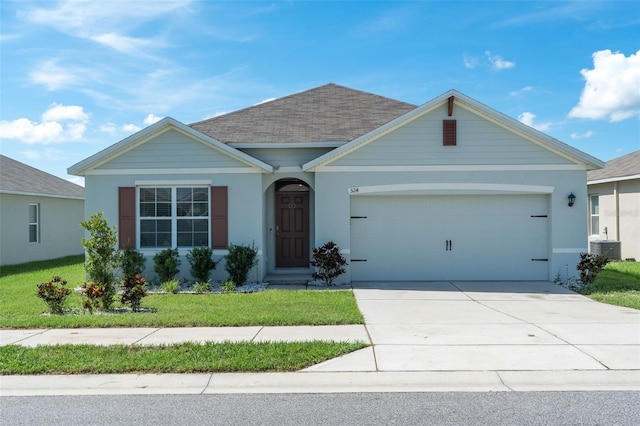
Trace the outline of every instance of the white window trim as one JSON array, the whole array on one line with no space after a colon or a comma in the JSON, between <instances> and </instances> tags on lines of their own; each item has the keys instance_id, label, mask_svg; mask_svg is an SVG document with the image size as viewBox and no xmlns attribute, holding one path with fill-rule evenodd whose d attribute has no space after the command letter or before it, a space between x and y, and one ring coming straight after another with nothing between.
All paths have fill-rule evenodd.
<instances>
[{"instance_id":1,"label":"white window trim","mask_svg":"<svg viewBox=\"0 0 640 426\"><path fill-rule=\"evenodd\" d=\"M28 212L28 240L30 244L40 244L41 240L41 234L40 230L41 226L40 224L41 220L40 213L40 203L29 203ZM36 222L30 222L30 211L32 206L34 206L36 210ZM35 225L36 229L36 241L31 241L31 227Z\"/></svg>"},{"instance_id":2,"label":"white window trim","mask_svg":"<svg viewBox=\"0 0 640 426\"><path fill-rule=\"evenodd\" d=\"M202 181L197 181L197 183L191 182L183 182L170 184L166 182L161 183L155 182L148 182L142 185L136 185L135 197L136 217L136 231L137 249L142 251L155 252L169 248L177 248L180 254L191 249L190 247L177 247L177 188L208 188L208 197L209 211L207 217L208 224L207 241L208 247L211 247L211 197L210 184L206 184ZM163 217L166 219L171 219L171 238L172 242L170 247L141 247L141 226L140 205L140 188L167 188L171 189L171 217Z\"/></svg>"},{"instance_id":3,"label":"white window trim","mask_svg":"<svg viewBox=\"0 0 640 426\"><path fill-rule=\"evenodd\" d=\"M599 231L600 226L598 225L598 229L594 230L593 227L593 218L597 216L598 218L598 223L599 223L600 216L599 212L600 208L599 201L599 194L595 193L597 194L590 194L588 195L589 203L589 235L592 236L599 236L600 234L600 229ZM598 199L598 214L593 214L593 201L592 203L593 197L597 197Z\"/></svg>"}]
</instances>

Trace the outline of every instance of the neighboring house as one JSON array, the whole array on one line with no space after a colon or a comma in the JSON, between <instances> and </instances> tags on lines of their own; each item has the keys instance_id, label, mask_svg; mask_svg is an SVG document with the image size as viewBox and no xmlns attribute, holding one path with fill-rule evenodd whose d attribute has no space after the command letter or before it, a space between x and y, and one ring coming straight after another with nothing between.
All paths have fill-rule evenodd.
<instances>
[{"instance_id":1,"label":"neighboring house","mask_svg":"<svg viewBox=\"0 0 640 426\"><path fill-rule=\"evenodd\" d=\"M391 280L551 280L558 272L574 274L579 253L587 250L585 209L587 205L586 172L603 166L603 162L527 126L451 89L421 107L332 84L320 87L186 126L173 118L164 119L69 168L69 173L85 177L86 215L102 210L110 223L118 225L121 247L134 246L150 257L161 248L178 247L183 256L191 246L211 245L217 257L225 254L227 244L257 244L260 260L251 277L260 280L271 274L310 273L310 250L331 240L339 246L349 264L340 281ZM217 268L215 279L225 278L222 264ZM568 195L576 195L575 207L568 207ZM188 276L188 264L183 260L183 276Z\"/></svg>"},{"instance_id":2,"label":"neighboring house","mask_svg":"<svg viewBox=\"0 0 640 426\"><path fill-rule=\"evenodd\" d=\"M590 241L603 240L611 240L620 241L621 259L640 259L640 150L627 155L608 161L603 169L588 171L587 178L589 202L588 209L588 232Z\"/></svg>"},{"instance_id":3,"label":"neighboring house","mask_svg":"<svg viewBox=\"0 0 640 426\"><path fill-rule=\"evenodd\" d=\"M31 261L52 259L72 255L78 255L84 252L81 242L84 232L80 224L84 219L84 191L82 187L7 157L0 154L0 265L18 264Z\"/></svg>"}]
</instances>

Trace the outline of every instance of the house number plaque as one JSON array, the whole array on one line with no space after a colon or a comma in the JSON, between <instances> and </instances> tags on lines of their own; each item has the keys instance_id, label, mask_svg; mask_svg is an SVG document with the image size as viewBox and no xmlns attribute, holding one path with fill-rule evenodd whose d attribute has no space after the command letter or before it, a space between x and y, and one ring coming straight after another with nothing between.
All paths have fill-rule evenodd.
<instances>
[{"instance_id":1,"label":"house number plaque","mask_svg":"<svg viewBox=\"0 0 640 426\"><path fill-rule=\"evenodd\" d=\"M359 192L359 188L357 187L352 187L350 188L349 189L349 194L355 194Z\"/></svg>"}]
</instances>

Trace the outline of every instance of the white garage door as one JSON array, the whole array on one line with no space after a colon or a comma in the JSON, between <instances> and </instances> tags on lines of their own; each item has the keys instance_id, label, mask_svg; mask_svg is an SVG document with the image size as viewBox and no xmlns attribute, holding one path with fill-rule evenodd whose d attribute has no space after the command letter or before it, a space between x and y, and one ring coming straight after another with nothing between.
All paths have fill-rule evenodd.
<instances>
[{"instance_id":1,"label":"white garage door","mask_svg":"<svg viewBox=\"0 0 640 426\"><path fill-rule=\"evenodd\" d=\"M548 280L549 235L547 195L459 195L455 196L351 196L351 272L353 281L409 280Z\"/></svg>"}]
</instances>

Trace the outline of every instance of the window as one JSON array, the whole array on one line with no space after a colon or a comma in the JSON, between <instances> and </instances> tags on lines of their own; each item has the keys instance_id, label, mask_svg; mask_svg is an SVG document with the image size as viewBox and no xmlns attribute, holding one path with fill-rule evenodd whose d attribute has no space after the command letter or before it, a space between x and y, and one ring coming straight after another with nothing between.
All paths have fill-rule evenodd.
<instances>
[{"instance_id":1,"label":"window","mask_svg":"<svg viewBox=\"0 0 640 426\"><path fill-rule=\"evenodd\" d=\"M209 187L140 187L139 192L140 248L192 247L209 246Z\"/></svg>"},{"instance_id":2,"label":"window","mask_svg":"<svg viewBox=\"0 0 640 426\"><path fill-rule=\"evenodd\" d=\"M33 203L34 204L29 204L28 209L29 221L28 225L29 243L40 243L40 211L39 204Z\"/></svg>"},{"instance_id":3,"label":"window","mask_svg":"<svg viewBox=\"0 0 640 426\"><path fill-rule=\"evenodd\" d=\"M590 198L590 235L599 235L599 195L590 195L589 200Z\"/></svg>"}]
</instances>

